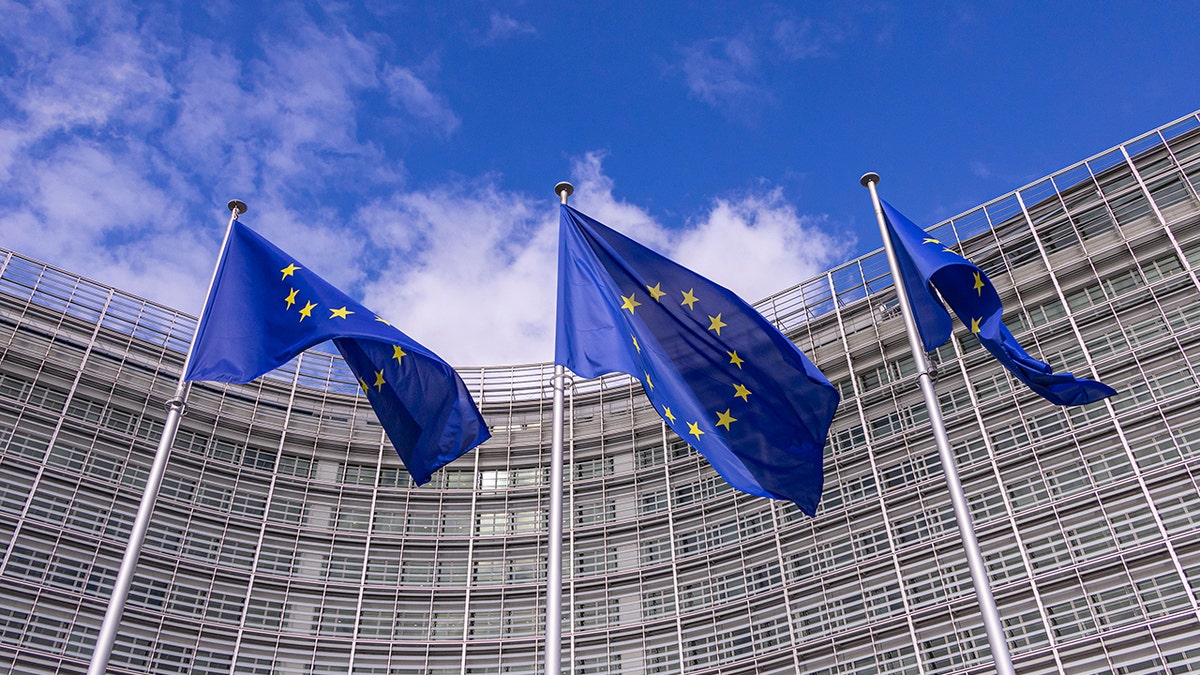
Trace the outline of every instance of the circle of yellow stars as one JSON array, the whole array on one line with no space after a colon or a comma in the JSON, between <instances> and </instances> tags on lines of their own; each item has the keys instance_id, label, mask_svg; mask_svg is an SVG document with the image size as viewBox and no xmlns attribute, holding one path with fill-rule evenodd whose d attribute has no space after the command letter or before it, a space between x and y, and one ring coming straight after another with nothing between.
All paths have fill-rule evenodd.
<instances>
[{"instance_id":1,"label":"circle of yellow stars","mask_svg":"<svg viewBox=\"0 0 1200 675\"><path fill-rule=\"evenodd\" d=\"M723 411L714 411L716 418L714 426L722 428L727 432L731 431L733 424L739 420L732 413L732 408L728 407ZM630 316L636 315L638 307L642 307L643 303L638 300L636 291L627 295L620 295L621 302L620 309L629 312ZM693 287L681 292L680 306L685 307L690 311L694 311L697 304L701 302ZM728 326L720 312L715 315L706 315L709 322L707 329L720 336L722 329ZM651 301L661 304L663 298L669 294L662 290L660 282L653 285L645 285ZM733 383L733 397L748 403L752 393L743 383ZM706 433L701 427L701 420L686 421L688 435L698 440ZM729 363L742 371L745 361L736 350L728 350ZM673 427L677 422L677 417L669 406L663 406L662 415ZM644 382L648 390L654 390L654 384L649 372L644 372ZM632 344L637 353L641 353L642 349L636 336L631 336Z\"/></svg>"},{"instance_id":2,"label":"circle of yellow stars","mask_svg":"<svg viewBox=\"0 0 1200 675\"><path fill-rule=\"evenodd\" d=\"M374 380L369 386L365 378L359 377L358 381L364 393L368 393L371 386L380 392L386 383L385 370L374 371ZM329 308L329 320L335 319L348 320L350 316L357 313L344 305L337 308ZM306 300L304 305L298 309L300 323L311 317L318 304L310 300ZM289 286L289 291L284 300L285 310L291 310L298 302L299 289ZM280 271L282 281L295 276L297 272L305 269L292 262ZM400 346L392 344L393 353L391 358L396 360L398 366L403 364L403 358L409 354ZM390 327L391 323L375 315L374 320Z\"/></svg>"}]
</instances>

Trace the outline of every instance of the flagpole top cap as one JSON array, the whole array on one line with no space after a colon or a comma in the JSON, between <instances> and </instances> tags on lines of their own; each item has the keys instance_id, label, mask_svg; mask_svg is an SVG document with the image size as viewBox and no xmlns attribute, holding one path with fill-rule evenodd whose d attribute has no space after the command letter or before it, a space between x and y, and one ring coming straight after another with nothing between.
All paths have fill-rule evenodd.
<instances>
[{"instance_id":1,"label":"flagpole top cap","mask_svg":"<svg viewBox=\"0 0 1200 675\"><path fill-rule=\"evenodd\" d=\"M236 215L240 215L246 213L248 209L247 204L243 201L234 198L227 203L227 208Z\"/></svg>"},{"instance_id":2,"label":"flagpole top cap","mask_svg":"<svg viewBox=\"0 0 1200 675\"><path fill-rule=\"evenodd\" d=\"M556 184L554 188L554 192L565 200L565 198L571 196L574 191L574 186L569 182L563 181Z\"/></svg>"},{"instance_id":3,"label":"flagpole top cap","mask_svg":"<svg viewBox=\"0 0 1200 675\"><path fill-rule=\"evenodd\" d=\"M880 182L880 178L879 174L872 172L868 172L861 177L860 182L863 187L868 187L871 182L877 184Z\"/></svg>"}]
</instances>

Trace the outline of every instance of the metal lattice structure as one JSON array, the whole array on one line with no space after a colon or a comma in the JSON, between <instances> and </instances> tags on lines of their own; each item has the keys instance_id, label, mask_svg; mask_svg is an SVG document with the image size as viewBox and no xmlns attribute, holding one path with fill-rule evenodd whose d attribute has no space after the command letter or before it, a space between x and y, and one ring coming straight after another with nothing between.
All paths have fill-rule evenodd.
<instances>
[{"instance_id":1,"label":"metal lattice structure","mask_svg":"<svg viewBox=\"0 0 1200 675\"><path fill-rule=\"evenodd\" d=\"M1200 278L1200 118L1195 113L933 227L989 273L1003 296L1007 322L1028 350L1059 368L1102 380L1120 391L1112 400L1070 410L1050 406L1014 382L962 328L937 352L938 392L1017 670L1022 673L1189 673L1200 662ZM249 386L198 384L192 390L111 662L112 673L540 673L543 644L551 366L542 364L461 369L492 428L493 439L437 474L431 486L413 487L348 371L336 356L312 352ZM985 673L991 670L984 636L882 253L877 251L767 298L758 306L820 366L845 396L826 447L827 486L818 517L809 520L792 505L737 494L663 424L628 377L574 383L568 401L563 667L573 673ZM69 673L86 667L195 318L0 249L0 673Z\"/></svg>"}]
</instances>

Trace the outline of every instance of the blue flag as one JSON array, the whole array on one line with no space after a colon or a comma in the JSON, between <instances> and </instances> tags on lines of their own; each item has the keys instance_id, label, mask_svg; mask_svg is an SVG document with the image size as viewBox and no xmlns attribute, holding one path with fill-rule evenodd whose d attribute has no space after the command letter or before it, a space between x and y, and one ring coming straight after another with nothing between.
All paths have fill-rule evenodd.
<instances>
[{"instance_id":1,"label":"blue flag","mask_svg":"<svg viewBox=\"0 0 1200 675\"><path fill-rule=\"evenodd\" d=\"M1047 400L1057 405L1082 405L1103 399L1117 392L1101 382L1074 377L1071 373L1054 373L1049 365L1030 356L1020 345L1002 321L1003 308L997 292L985 273L977 266L949 249L885 202L881 202L890 237L894 245L908 295L925 349L931 351L949 340L952 327L949 313L934 293L934 288L986 349L1020 381Z\"/></svg>"},{"instance_id":2,"label":"blue flag","mask_svg":"<svg viewBox=\"0 0 1200 675\"><path fill-rule=\"evenodd\" d=\"M433 472L489 438L488 428L460 377L447 363L303 266L239 221L235 221L200 323L185 379L245 384L282 365L313 345L332 339L361 386L387 434L417 485L427 483Z\"/></svg>"},{"instance_id":3,"label":"blue flag","mask_svg":"<svg viewBox=\"0 0 1200 675\"><path fill-rule=\"evenodd\" d=\"M671 429L699 451L732 487L750 494L793 501L808 515L815 515L823 484L823 446L840 396L826 378L780 331L735 294L569 207L561 206L556 363L587 379L619 371L639 379L648 398Z\"/></svg>"}]
</instances>

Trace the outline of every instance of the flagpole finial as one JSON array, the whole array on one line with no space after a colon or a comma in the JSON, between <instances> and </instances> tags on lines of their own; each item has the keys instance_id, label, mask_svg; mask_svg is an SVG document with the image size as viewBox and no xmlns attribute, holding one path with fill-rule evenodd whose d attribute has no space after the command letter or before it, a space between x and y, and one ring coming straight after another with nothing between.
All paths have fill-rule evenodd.
<instances>
[{"instance_id":1,"label":"flagpole finial","mask_svg":"<svg viewBox=\"0 0 1200 675\"><path fill-rule=\"evenodd\" d=\"M227 202L227 207L231 212L234 219L248 211L248 205L243 200L234 199Z\"/></svg>"},{"instance_id":2,"label":"flagpole finial","mask_svg":"<svg viewBox=\"0 0 1200 675\"><path fill-rule=\"evenodd\" d=\"M555 189L554 187L555 194L559 195L563 204L567 204L567 198L574 193L574 186L569 182L564 181L556 184Z\"/></svg>"},{"instance_id":3,"label":"flagpole finial","mask_svg":"<svg viewBox=\"0 0 1200 675\"><path fill-rule=\"evenodd\" d=\"M871 183L879 184L880 178L879 174L872 172L868 172L861 177L860 182L862 186L867 187Z\"/></svg>"}]
</instances>

